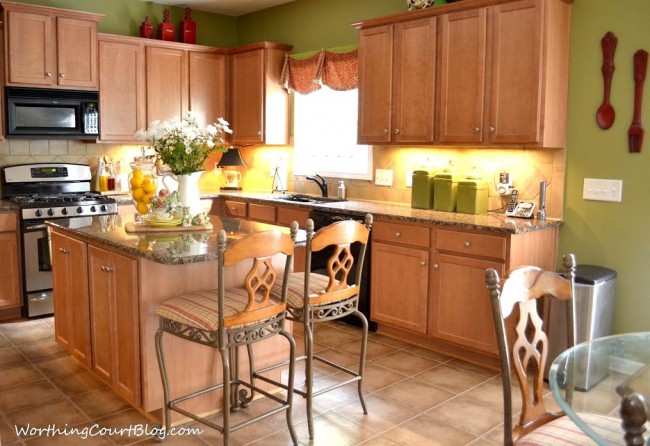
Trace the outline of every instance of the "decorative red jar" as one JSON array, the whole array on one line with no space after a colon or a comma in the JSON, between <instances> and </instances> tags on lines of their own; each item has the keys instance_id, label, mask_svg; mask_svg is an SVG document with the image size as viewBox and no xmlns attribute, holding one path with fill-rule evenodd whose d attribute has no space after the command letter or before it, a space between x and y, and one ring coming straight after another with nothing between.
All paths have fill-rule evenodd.
<instances>
[{"instance_id":1,"label":"decorative red jar","mask_svg":"<svg viewBox=\"0 0 650 446\"><path fill-rule=\"evenodd\" d=\"M140 27L140 37L152 39L154 36L154 28L148 16L146 16Z\"/></svg>"},{"instance_id":2,"label":"decorative red jar","mask_svg":"<svg viewBox=\"0 0 650 446\"><path fill-rule=\"evenodd\" d=\"M174 41L175 32L175 28L173 24L169 20L169 12L166 8L163 12L163 22L159 24L158 29L158 39L168 41Z\"/></svg>"},{"instance_id":3,"label":"decorative red jar","mask_svg":"<svg viewBox=\"0 0 650 446\"><path fill-rule=\"evenodd\" d=\"M189 7L185 9L185 15L184 19L180 24L180 35L179 37L181 42L185 43L196 44L196 23L192 20L191 15L191 10Z\"/></svg>"}]
</instances>

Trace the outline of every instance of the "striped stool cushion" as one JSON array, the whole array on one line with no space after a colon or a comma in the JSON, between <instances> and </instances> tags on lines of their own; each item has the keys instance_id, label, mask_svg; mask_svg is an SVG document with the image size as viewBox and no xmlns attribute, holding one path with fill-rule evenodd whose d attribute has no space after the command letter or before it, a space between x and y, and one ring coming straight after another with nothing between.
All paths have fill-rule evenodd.
<instances>
[{"instance_id":1,"label":"striped stool cushion","mask_svg":"<svg viewBox=\"0 0 650 446\"><path fill-rule=\"evenodd\" d=\"M518 446L591 446L596 444L595 440L591 439L567 416L563 416L542 426L525 436L515 443ZM607 444L614 445L624 445L624 433L621 426L621 420L617 418L603 415L591 414L581 414L581 418L607 441Z\"/></svg>"},{"instance_id":2,"label":"striped stool cushion","mask_svg":"<svg viewBox=\"0 0 650 446\"><path fill-rule=\"evenodd\" d=\"M206 331L216 331L218 328L218 289L195 292L180 296L166 301L156 309L156 314L160 317L189 326ZM232 316L244 310L248 302L248 296L245 289L240 289L234 288L225 290L224 311L225 313L224 318Z\"/></svg>"},{"instance_id":3,"label":"striped stool cushion","mask_svg":"<svg viewBox=\"0 0 650 446\"><path fill-rule=\"evenodd\" d=\"M304 303L303 292L304 294L304 273L290 273L288 280L287 305L290 307L299 309L303 307ZM324 275L311 273L310 278L310 286L309 293L311 297L315 297L324 291L329 282L329 278ZM281 301L281 295L283 283L283 278L278 278L275 283L271 291L271 298L277 301Z\"/></svg>"}]
</instances>

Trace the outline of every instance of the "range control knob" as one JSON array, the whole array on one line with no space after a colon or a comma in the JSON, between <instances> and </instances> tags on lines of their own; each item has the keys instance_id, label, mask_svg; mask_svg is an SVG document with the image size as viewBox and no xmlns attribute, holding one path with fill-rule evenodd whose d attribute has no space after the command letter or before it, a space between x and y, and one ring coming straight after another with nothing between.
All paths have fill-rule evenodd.
<instances>
[{"instance_id":1,"label":"range control knob","mask_svg":"<svg viewBox=\"0 0 650 446\"><path fill-rule=\"evenodd\" d=\"M49 216L53 216L54 214L54 210L50 208L49 210L48 208L47 215Z\"/></svg>"},{"instance_id":2,"label":"range control knob","mask_svg":"<svg viewBox=\"0 0 650 446\"><path fill-rule=\"evenodd\" d=\"M107 209L105 205L101 205L100 209L102 212L106 212Z\"/></svg>"},{"instance_id":3,"label":"range control knob","mask_svg":"<svg viewBox=\"0 0 650 446\"><path fill-rule=\"evenodd\" d=\"M90 211L92 212L96 212L96 208L94 205L90 207Z\"/></svg>"},{"instance_id":4,"label":"range control knob","mask_svg":"<svg viewBox=\"0 0 650 446\"><path fill-rule=\"evenodd\" d=\"M79 214L81 214L83 211L82 207L80 205L78 208L77 206L76 212Z\"/></svg>"},{"instance_id":5,"label":"range control knob","mask_svg":"<svg viewBox=\"0 0 650 446\"><path fill-rule=\"evenodd\" d=\"M38 208L35 212L35 216L37 217L41 217L42 215L42 211L39 209Z\"/></svg>"},{"instance_id":6,"label":"range control knob","mask_svg":"<svg viewBox=\"0 0 650 446\"><path fill-rule=\"evenodd\" d=\"M63 208L61 212L63 216L64 215L67 215L68 213L68 212L67 208Z\"/></svg>"}]
</instances>

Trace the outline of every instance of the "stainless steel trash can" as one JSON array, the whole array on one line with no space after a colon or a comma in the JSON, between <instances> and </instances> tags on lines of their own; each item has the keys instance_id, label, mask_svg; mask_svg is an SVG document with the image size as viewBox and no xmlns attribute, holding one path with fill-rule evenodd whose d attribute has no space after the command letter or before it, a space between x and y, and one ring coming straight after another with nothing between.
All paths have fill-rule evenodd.
<instances>
[{"instance_id":1,"label":"stainless steel trash can","mask_svg":"<svg viewBox=\"0 0 650 446\"><path fill-rule=\"evenodd\" d=\"M575 303L576 344L612 334L612 329L615 306L616 271L601 266L591 265L577 265L576 271L574 299ZM545 299L543 311L544 324L548 339L549 352L545 369L545 377L547 378L550 365L557 356L569 347L566 341L566 309L563 303ZM585 378L574 383L577 390L588 390L607 376L608 370L589 372L590 379ZM582 359L581 367L592 367L589 357Z\"/></svg>"}]
</instances>

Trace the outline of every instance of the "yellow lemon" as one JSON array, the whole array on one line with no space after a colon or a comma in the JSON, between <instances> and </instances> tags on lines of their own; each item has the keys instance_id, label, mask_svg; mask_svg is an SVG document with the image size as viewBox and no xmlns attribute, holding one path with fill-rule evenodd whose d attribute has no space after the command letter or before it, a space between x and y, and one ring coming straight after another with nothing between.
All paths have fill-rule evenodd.
<instances>
[{"instance_id":1,"label":"yellow lemon","mask_svg":"<svg viewBox=\"0 0 650 446\"><path fill-rule=\"evenodd\" d=\"M139 241L137 245L138 249L145 251L149 249L149 241L145 239L143 239Z\"/></svg>"},{"instance_id":2,"label":"yellow lemon","mask_svg":"<svg viewBox=\"0 0 650 446\"><path fill-rule=\"evenodd\" d=\"M140 202L145 194L145 192L142 188L138 187L139 188L134 188L132 191L132 196L135 201Z\"/></svg>"},{"instance_id":3,"label":"yellow lemon","mask_svg":"<svg viewBox=\"0 0 650 446\"><path fill-rule=\"evenodd\" d=\"M142 186L143 181L142 177L137 177L133 176L130 180L131 187L134 189L139 188Z\"/></svg>"},{"instance_id":4,"label":"yellow lemon","mask_svg":"<svg viewBox=\"0 0 650 446\"><path fill-rule=\"evenodd\" d=\"M137 178L141 180L144 178L144 174L142 170L138 168L135 168L133 171L133 178Z\"/></svg>"},{"instance_id":5,"label":"yellow lemon","mask_svg":"<svg viewBox=\"0 0 650 446\"><path fill-rule=\"evenodd\" d=\"M151 178L145 178L142 183L142 187L147 194L153 194L156 192L157 186L156 181Z\"/></svg>"},{"instance_id":6,"label":"yellow lemon","mask_svg":"<svg viewBox=\"0 0 650 446\"><path fill-rule=\"evenodd\" d=\"M149 209L149 207L148 205L141 202L139 202L136 204L136 208L138 213L143 215L147 213Z\"/></svg>"},{"instance_id":7,"label":"yellow lemon","mask_svg":"<svg viewBox=\"0 0 650 446\"><path fill-rule=\"evenodd\" d=\"M153 196L153 194L144 194L141 199L141 202L146 204L150 204Z\"/></svg>"}]
</instances>

